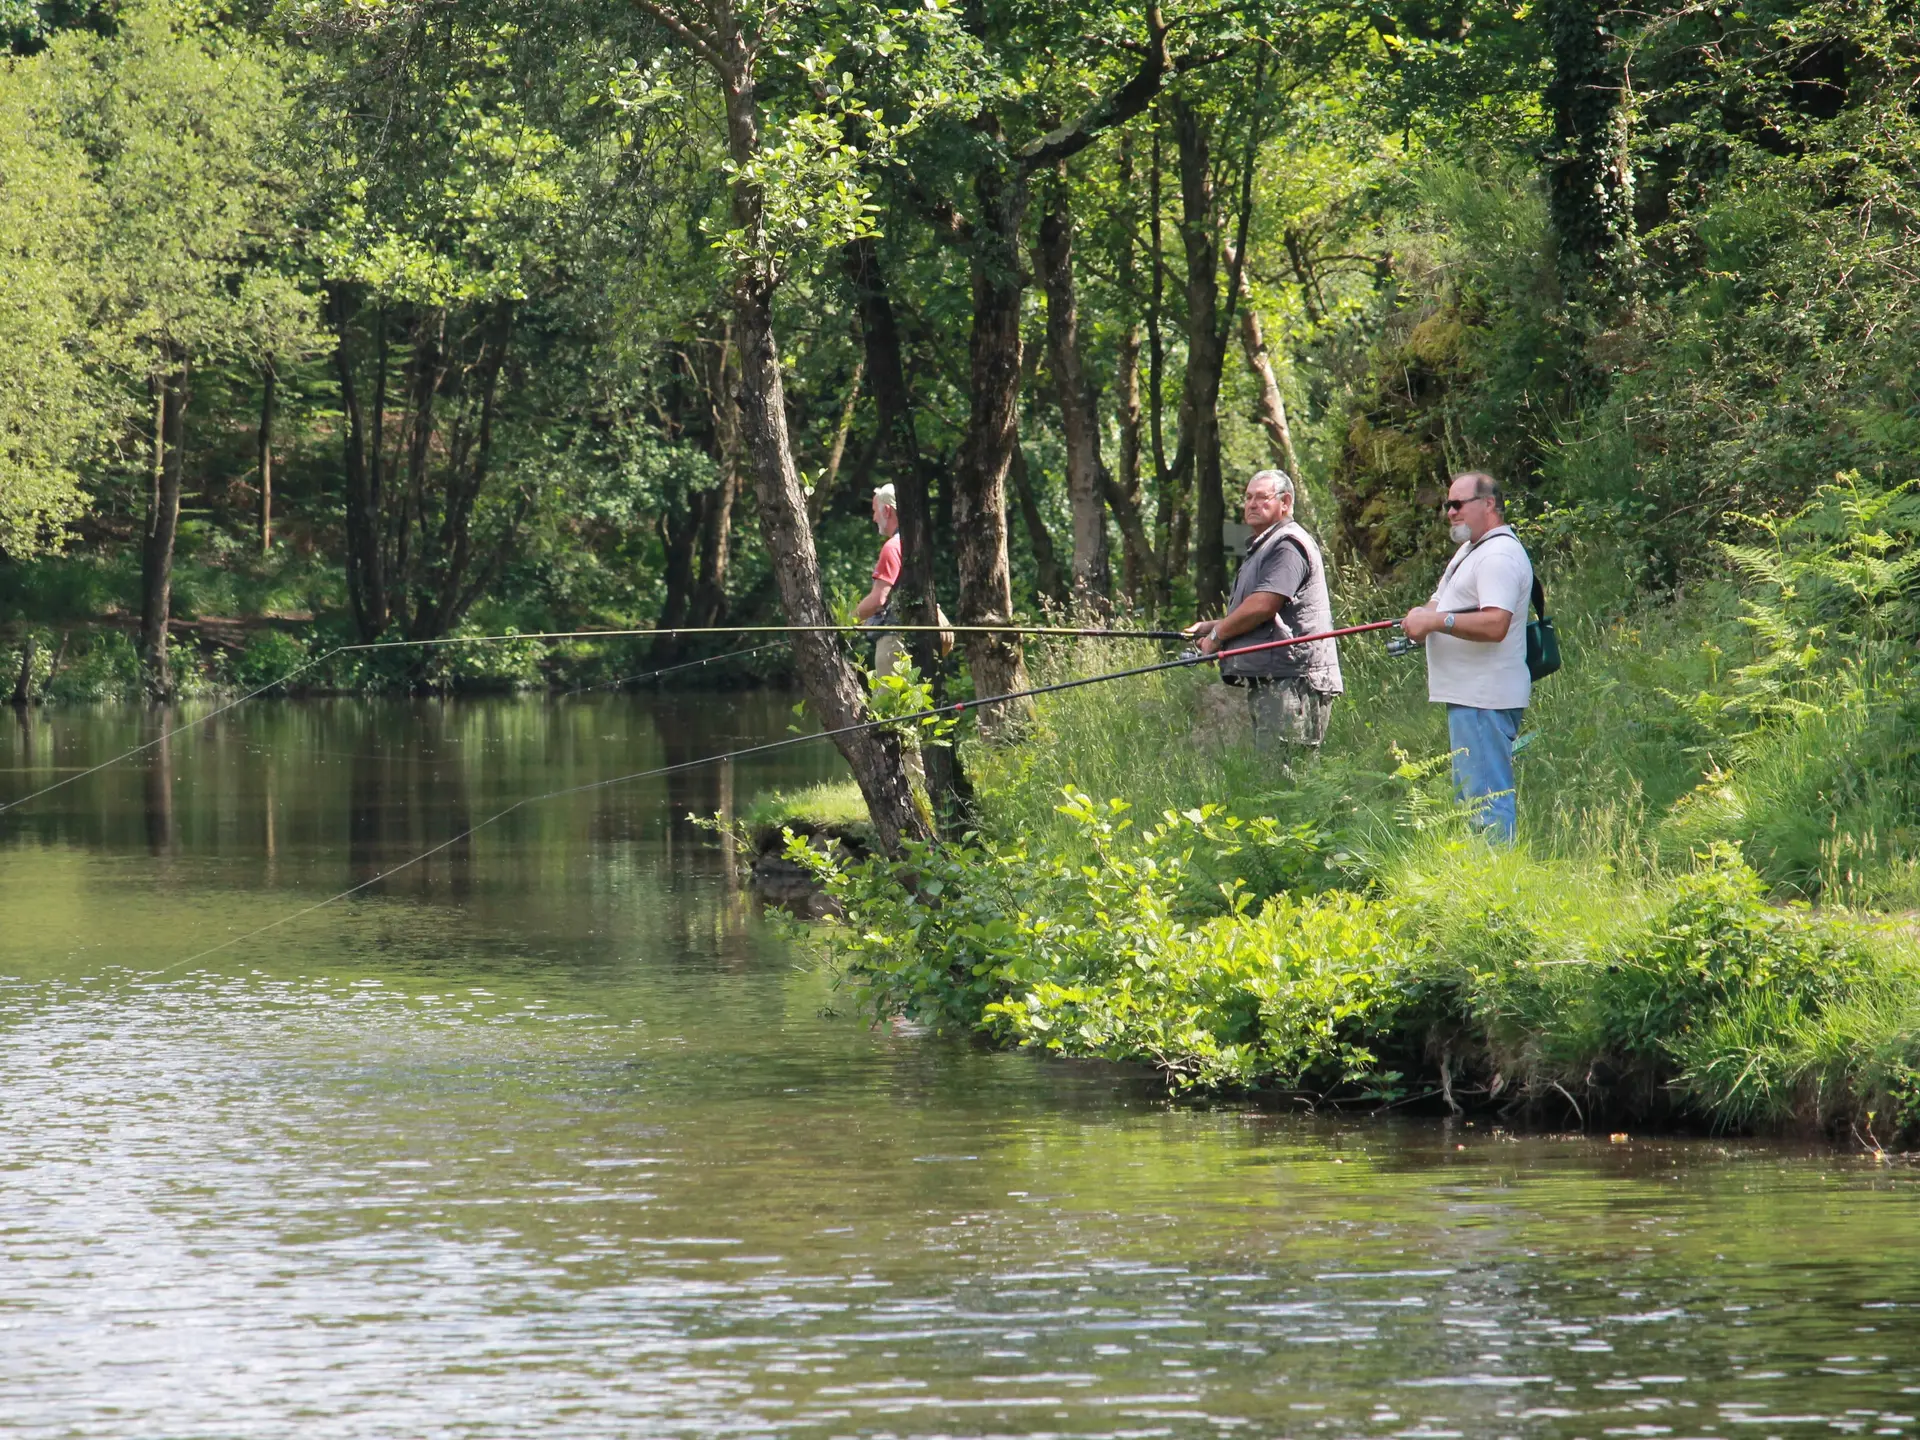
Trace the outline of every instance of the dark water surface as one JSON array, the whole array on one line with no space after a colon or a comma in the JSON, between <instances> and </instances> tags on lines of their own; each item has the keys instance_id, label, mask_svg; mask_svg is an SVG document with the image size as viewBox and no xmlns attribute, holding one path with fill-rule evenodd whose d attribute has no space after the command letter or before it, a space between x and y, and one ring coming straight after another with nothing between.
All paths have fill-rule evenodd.
<instances>
[{"instance_id":1,"label":"dark water surface","mask_svg":"<svg viewBox=\"0 0 1920 1440\"><path fill-rule=\"evenodd\" d=\"M754 916L710 838L676 817L833 772L827 749L536 804L366 893L215 956L187 957L380 871L522 796L785 733L786 705L764 697L257 705L0 819L0 1429L7 1436L1710 1435L1913 1434L1920 1393L1920 1203L1913 1173L1839 1155L1732 1142L1515 1139L1476 1129L1171 1109L1132 1078L869 1029ZM0 800L145 737L140 713L0 714Z\"/></svg>"}]
</instances>

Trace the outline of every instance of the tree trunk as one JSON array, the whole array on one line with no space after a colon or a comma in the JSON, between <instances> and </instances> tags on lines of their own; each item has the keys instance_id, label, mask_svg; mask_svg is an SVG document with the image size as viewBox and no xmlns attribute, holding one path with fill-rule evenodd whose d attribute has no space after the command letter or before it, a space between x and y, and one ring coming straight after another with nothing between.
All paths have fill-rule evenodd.
<instances>
[{"instance_id":1,"label":"tree trunk","mask_svg":"<svg viewBox=\"0 0 1920 1440\"><path fill-rule=\"evenodd\" d=\"M700 510L697 496L688 495L684 505L676 507L670 502L657 521L664 552L663 579L665 594L658 625L663 632L689 625L696 583L695 561L700 529ZM659 658L671 658L681 647L676 639L668 638Z\"/></svg>"},{"instance_id":2,"label":"tree trunk","mask_svg":"<svg viewBox=\"0 0 1920 1440\"><path fill-rule=\"evenodd\" d=\"M30 630L24 637L21 652L21 663L11 697L11 703L17 707L25 707L33 702L33 673L37 652L37 638Z\"/></svg>"},{"instance_id":3,"label":"tree trunk","mask_svg":"<svg viewBox=\"0 0 1920 1440\"><path fill-rule=\"evenodd\" d=\"M692 613L695 626L714 626L725 616L732 519L739 483L740 449L739 410L734 394L738 377L730 334L723 333L709 391L719 482L704 499L699 542L700 576Z\"/></svg>"},{"instance_id":4,"label":"tree trunk","mask_svg":"<svg viewBox=\"0 0 1920 1440\"><path fill-rule=\"evenodd\" d=\"M170 700L176 691L170 671L168 644L172 573L183 477L184 416L189 397L189 369L186 361L168 350L163 356L165 367L153 382L155 406L151 483L143 536L142 574L141 656L146 690L155 700Z\"/></svg>"},{"instance_id":5,"label":"tree trunk","mask_svg":"<svg viewBox=\"0 0 1920 1440\"><path fill-rule=\"evenodd\" d=\"M979 212L971 260L973 313L970 343L970 399L968 427L954 475L953 530L959 574L960 622L970 625L1008 624L1013 615L1005 513L1007 475L1017 443L1017 406L1022 356L1019 233L1026 202L1025 186L988 164L975 177ZM1008 634L969 634L966 649L977 695L1003 694L1028 687L1022 651L1016 637ZM996 706L982 715L983 732L1003 730L1023 717L1029 707Z\"/></svg>"},{"instance_id":6,"label":"tree trunk","mask_svg":"<svg viewBox=\"0 0 1920 1440\"><path fill-rule=\"evenodd\" d=\"M1218 413L1218 399L1225 349L1219 329L1219 237L1213 184L1210 125L1189 103L1175 98L1170 102L1178 145L1182 206L1182 237L1186 263L1186 327L1188 354L1181 409L1188 426L1182 448L1191 449L1195 492L1194 526L1192 537L1196 607L1200 614L1217 614L1227 595L1223 530L1225 519Z\"/></svg>"},{"instance_id":7,"label":"tree trunk","mask_svg":"<svg viewBox=\"0 0 1920 1440\"><path fill-rule=\"evenodd\" d=\"M1150 281L1147 311L1148 365L1148 422L1156 487L1153 539L1156 558L1153 602L1156 611L1164 611L1171 601L1173 576L1184 571L1186 554L1185 489L1191 463L1191 449L1168 465L1165 443L1164 386L1165 356L1164 317L1166 270L1163 227L1161 130L1157 121L1153 129L1149 176L1149 207Z\"/></svg>"},{"instance_id":8,"label":"tree trunk","mask_svg":"<svg viewBox=\"0 0 1920 1440\"><path fill-rule=\"evenodd\" d=\"M1241 339L1246 360L1260 387L1257 418L1267 433L1274 459L1293 481L1300 518L1307 527L1317 531L1317 512L1310 489L1303 478L1285 406L1258 317L1249 304L1240 320Z\"/></svg>"},{"instance_id":9,"label":"tree trunk","mask_svg":"<svg viewBox=\"0 0 1920 1440\"><path fill-rule=\"evenodd\" d=\"M1122 334L1119 350L1117 400L1120 472L1118 479L1102 476L1106 481L1108 506L1113 512L1122 534L1123 588L1127 597L1136 604L1151 601L1150 588L1156 573L1157 558L1147 529L1141 490L1141 428L1142 414L1138 364L1142 337L1137 324Z\"/></svg>"},{"instance_id":10,"label":"tree trunk","mask_svg":"<svg viewBox=\"0 0 1920 1440\"><path fill-rule=\"evenodd\" d=\"M1251 288L1245 268L1237 266L1239 309L1238 324L1244 358L1260 389L1255 416L1268 436L1272 458L1290 476L1295 488L1297 517L1318 535L1315 506L1301 472L1286 410L1258 314L1254 308ZM1328 537L1321 537L1324 546Z\"/></svg>"},{"instance_id":11,"label":"tree trunk","mask_svg":"<svg viewBox=\"0 0 1920 1440\"><path fill-rule=\"evenodd\" d=\"M1564 278L1573 283L1590 277L1612 243L1615 225L1624 225L1626 218L1615 213L1620 203L1621 181L1610 159L1613 110L1621 85L1603 28L1617 7L1615 0L1549 0L1542 13L1553 69L1544 97L1553 115L1556 148L1548 167L1549 204Z\"/></svg>"},{"instance_id":12,"label":"tree trunk","mask_svg":"<svg viewBox=\"0 0 1920 1440\"><path fill-rule=\"evenodd\" d=\"M1142 403L1140 361L1144 338L1141 324L1135 319L1121 334L1118 350L1116 404L1119 439L1119 477L1108 488L1106 499L1122 532L1122 586L1127 600L1136 605L1153 601L1148 589L1154 577L1156 558L1146 529L1142 498ZM1120 287L1130 301L1137 299L1136 231L1131 220L1122 230L1117 258ZM1120 144L1119 175L1122 195L1132 194L1134 178L1133 150L1124 134Z\"/></svg>"},{"instance_id":13,"label":"tree trunk","mask_svg":"<svg viewBox=\"0 0 1920 1440\"><path fill-rule=\"evenodd\" d=\"M856 359L848 385L848 390L819 481L808 496L808 515L810 524L817 529L837 484L861 394L866 358L864 350Z\"/></svg>"},{"instance_id":14,"label":"tree trunk","mask_svg":"<svg viewBox=\"0 0 1920 1440\"><path fill-rule=\"evenodd\" d=\"M875 241L870 237L847 243L841 256L860 316L864 366L873 394L878 420L877 436L893 474L902 546L902 568L895 592L902 597L901 618L908 624L929 625L939 622L935 530L924 461L918 447L901 340ZM962 825L971 802L971 789L952 746L929 746L922 755L930 803L944 830ZM945 703L945 671L935 634L915 631L905 638L915 667L931 682L935 703Z\"/></svg>"},{"instance_id":15,"label":"tree trunk","mask_svg":"<svg viewBox=\"0 0 1920 1440\"><path fill-rule=\"evenodd\" d=\"M1111 588L1098 423L1081 356L1076 293L1072 264L1072 221L1067 199L1064 163L1055 177L1041 221L1035 255L1046 297L1048 358L1061 414L1073 539L1071 580L1074 602L1105 610Z\"/></svg>"},{"instance_id":16,"label":"tree trunk","mask_svg":"<svg viewBox=\"0 0 1920 1440\"><path fill-rule=\"evenodd\" d=\"M344 429L344 485L347 587L358 637L363 643L376 640L387 627L389 617L380 534L380 506L377 447L371 455L365 417L349 346L351 315L344 293L337 288L329 293L328 302L336 333L334 357L346 422Z\"/></svg>"},{"instance_id":17,"label":"tree trunk","mask_svg":"<svg viewBox=\"0 0 1920 1440\"><path fill-rule=\"evenodd\" d=\"M272 541L272 511L274 426L277 384L277 368L270 357L262 368L262 401L258 436L259 504L258 511L261 555L265 557L270 553Z\"/></svg>"},{"instance_id":18,"label":"tree trunk","mask_svg":"<svg viewBox=\"0 0 1920 1440\"><path fill-rule=\"evenodd\" d=\"M1023 447L1016 446L1009 469L1009 478L1028 536L1035 563L1035 588L1041 599L1055 604L1065 601L1068 594L1067 583L1058 560L1053 538L1041 512Z\"/></svg>"},{"instance_id":19,"label":"tree trunk","mask_svg":"<svg viewBox=\"0 0 1920 1440\"><path fill-rule=\"evenodd\" d=\"M431 638L423 632L428 602L423 597L419 566L428 560L429 472L435 449L436 401L455 359L446 350L447 310L436 305L419 311L414 318L402 388L405 404L392 474L401 475L404 456L404 483L397 517L378 516L384 545L383 571L411 638Z\"/></svg>"},{"instance_id":20,"label":"tree trunk","mask_svg":"<svg viewBox=\"0 0 1920 1440\"><path fill-rule=\"evenodd\" d=\"M740 261L733 283L735 340L740 352L742 448L751 465L763 536L788 622L800 626L829 625L832 618L822 594L818 564L788 431L785 396L770 307L775 284L770 260L760 257ZM734 224L745 235L761 234L763 198L754 180L760 133L750 51L730 3L713 0L708 9L711 40L703 45L723 92L730 155L736 167L731 196ZM926 818L919 811L907 778L899 739L883 729L835 737L860 787L881 847L897 855L903 841L932 838ZM826 728L853 726L867 717L862 689L832 635L802 631L791 636L797 671Z\"/></svg>"},{"instance_id":21,"label":"tree trunk","mask_svg":"<svg viewBox=\"0 0 1920 1440\"><path fill-rule=\"evenodd\" d=\"M469 375L478 372L479 396L461 395L464 405L446 441L445 481L430 589L417 607L409 633L412 639L436 638L449 632L458 624L499 569L526 508L524 502L487 562L476 567L473 528L474 513L490 476L495 417L498 410L500 382L514 330L515 309L505 302L481 322L478 358L471 372L463 372L463 387ZM440 360L442 375L447 362Z\"/></svg>"}]
</instances>

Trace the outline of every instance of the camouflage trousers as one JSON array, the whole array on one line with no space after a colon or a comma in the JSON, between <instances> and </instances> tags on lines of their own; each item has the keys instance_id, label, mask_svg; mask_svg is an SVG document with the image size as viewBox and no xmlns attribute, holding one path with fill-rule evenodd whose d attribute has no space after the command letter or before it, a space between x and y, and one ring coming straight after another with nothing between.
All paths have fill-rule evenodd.
<instances>
[{"instance_id":1,"label":"camouflage trousers","mask_svg":"<svg viewBox=\"0 0 1920 1440\"><path fill-rule=\"evenodd\" d=\"M1255 746L1266 750L1283 745L1317 750L1325 739L1334 696L1314 690L1303 677L1277 677L1248 683L1247 690Z\"/></svg>"},{"instance_id":2,"label":"camouflage trousers","mask_svg":"<svg viewBox=\"0 0 1920 1440\"><path fill-rule=\"evenodd\" d=\"M886 632L876 642L873 673L876 678L887 676L911 663L904 639L898 632ZM924 764L917 739L911 734L901 736L903 764L909 781L917 790L924 792L926 788Z\"/></svg>"}]
</instances>

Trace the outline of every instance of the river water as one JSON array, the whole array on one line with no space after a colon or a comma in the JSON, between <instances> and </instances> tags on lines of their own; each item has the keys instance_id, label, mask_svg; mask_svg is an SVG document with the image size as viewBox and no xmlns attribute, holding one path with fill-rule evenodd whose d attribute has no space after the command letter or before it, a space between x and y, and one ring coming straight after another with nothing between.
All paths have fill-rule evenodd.
<instances>
[{"instance_id":1,"label":"river water","mask_svg":"<svg viewBox=\"0 0 1920 1440\"><path fill-rule=\"evenodd\" d=\"M785 734L792 716L776 696L256 704L0 818L0 1427L8 1437L1710 1435L1915 1434L1920 1401L1920 1200L1913 1171L1841 1154L1736 1141L1517 1137L1478 1127L1169 1107L1141 1078L872 1028L754 912L720 850L683 816L730 809L759 789L832 774L826 746L532 804L358 895L209 956L200 952L371 877L523 797ZM0 800L154 735L141 712L71 710L0 720Z\"/></svg>"}]
</instances>

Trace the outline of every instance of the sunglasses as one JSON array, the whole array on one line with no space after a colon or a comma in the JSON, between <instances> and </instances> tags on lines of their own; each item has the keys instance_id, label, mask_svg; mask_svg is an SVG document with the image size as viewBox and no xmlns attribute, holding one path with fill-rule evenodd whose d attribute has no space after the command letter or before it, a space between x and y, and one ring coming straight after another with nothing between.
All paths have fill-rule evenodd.
<instances>
[{"instance_id":1,"label":"sunglasses","mask_svg":"<svg viewBox=\"0 0 1920 1440\"><path fill-rule=\"evenodd\" d=\"M1467 505L1491 498L1486 496L1475 496L1464 500L1448 499L1444 502L1444 509L1446 513L1451 514L1457 513Z\"/></svg>"}]
</instances>

